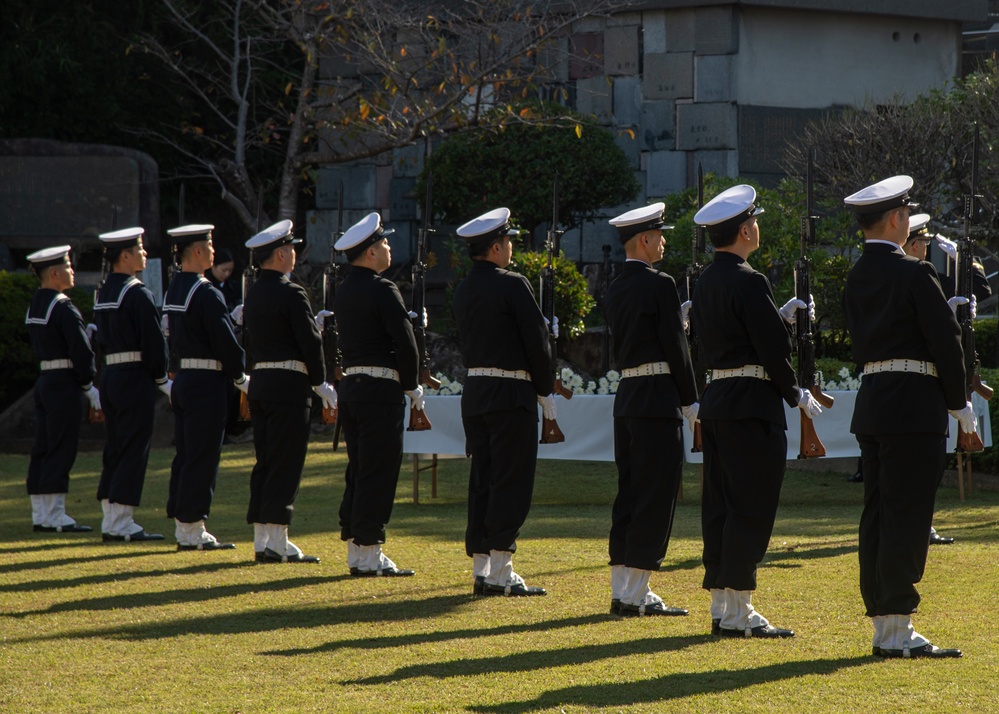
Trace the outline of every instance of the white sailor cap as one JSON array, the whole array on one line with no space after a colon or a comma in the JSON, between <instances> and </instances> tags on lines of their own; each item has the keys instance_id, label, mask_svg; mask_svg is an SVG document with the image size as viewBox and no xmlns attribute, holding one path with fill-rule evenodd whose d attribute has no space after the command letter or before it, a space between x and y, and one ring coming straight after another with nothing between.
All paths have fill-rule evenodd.
<instances>
[{"instance_id":1,"label":"white sailor cap","mask_svg":"<svg viewBox=\"0 0 999 714\"><path fill-rule=\"evenodd\" d=\"M101 234L100 233L99 238L106 248L128 248L137 245L139 239L144 233L143 227L131 227Z\"/></svg>"},{"instance_id":2,"label":"white sailor cap","mask_svg":"<svg viewBox=\"0 0 999 714\"><path fill-rule=\"evenodd\" d=\"M288 244L295 244L303 242L300 238L294 238L292 233L293 229L293 221L286 219L276 223L261 231L252 237L245 243L245 247L254 250L266 248L273 249Z\"/></svg>"},{"instance_id":3,"label":"white sailor cap","mask_svg":"<svg viewBox=\"0 0 999 714\"><path fill-rule=\"evenodd\" d=\"M910 176L904 175L898 175L883 180L867 187L845 198L844 203L853 208L857 215L871 215L883 213L893 209L905 206L912 208L918 208L919 204L909 200L908 192L912 189L914 182Z\"/></svg>"},{"instance_id":4,"label":"white sailor cap","mask_svg":"<svg viewBox=\"0 0 999 714\"><path fill-rule=\"evenodd\" d=\"M349 251L354 254L358 254L386 236L394 233L394 229L387 229L383 228L380 215L376 212L372 212L349 228L335 243L334 250Z\"/></svg>"},{"instance_id":5,"label":"white sailor cap","mask_svg":"<svg viewBox=\"0 0 999 714\"><path fill-rule=\"evenodd\" d=\"M928 233L928 224L930 219L930 215L922 212L921 214L911 215L909 219L909 240L910 240L919 234L924 234Z\"/></svg>"},{"instance_id":6,"label":"white sailor cap","mask_svg":"<svg viewBox=\"0 0 999 714\"><path fill-rule=\"evenodd\" d=\"M627 242L630 238L643 232L651 230L672 230L674 226L665 224L664 217L665 203L658 202L650 205L631 210L610 220L609 224L617 228L619 240L623 243Z\"/></svg>"},{"instance_id":7,"label":"white sailor cap","mask_svg":"<svg viewBox=\"0 0 999 714\"><path fill-rule=\"evenodd\" d=\"M211 232L215 226L211 224L190 224L167 230L167 233L172 237L172 242L176 245L182 245L209 239Z\"/></svg>"},{"instance_id":8,"label":"white sailor cap","mask_svg":"<svg viewBox=\"0 0 999 714\"><path fill-rule=\"evenodd\" d=\"M508 208L502 207L494 209L463 224L456 230L456 234L470 244L482 243L499 237L518 234L518 230L510 228L510 219L511 213Z\"/></svg>"},{"instance_id":9,"label":"white sailor cap","mask_svg":"<svg viewBox=\"0 0 999 714\"><path fill-rule=\"evenodd\" d=\"M741 184L725 190L706 203L695 215L693 220L697 224L703 226L711 233L729 233L733 231L750 218L765 213L764 208L755 206L756 191L751 185Z\"/></svg>"},{"instance_id":10,"label":"white sailor cap","mask_svg":"<svg viewBox=\"0 0 999 714\"><path fill-rule=\"evenodd\" d=\"M65 257L71 250L71 245L61 245L40 250L29 254L26 258L31 263L33 268L37 271L63 263Z\"/></svg>"}]
</instances>

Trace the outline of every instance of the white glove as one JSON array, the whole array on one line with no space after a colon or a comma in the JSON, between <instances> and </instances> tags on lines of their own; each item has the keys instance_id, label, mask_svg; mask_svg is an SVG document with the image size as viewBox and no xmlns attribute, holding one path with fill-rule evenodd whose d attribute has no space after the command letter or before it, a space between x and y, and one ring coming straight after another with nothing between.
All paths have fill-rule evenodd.
<instances>
[{"instance_id":1,"label":"white glove","mask_svg":"<svg viewBox=\"0 0 999 714\"><path fill-rule=\"evenodd\" d=\"M799 400L797 405L808 418L813 419L823 412L821 406L808 389L799 388L800 395Z\"/></svg>"},{"instance_id":2,"label":"white glove","mask_svg":"<svg viewBox=\"0 0 999 714\"><path fill-rule=\"evenodd\" d=\"M689 313L692 306L692 300L687 300L680 305L681 323L684 330L689 330Z\"/></svg>"},{"instance_id":3,"label":"white glove","mask_svg":"<svg viewBox=\"0 0 999 714\"><path fill-rule=\"evenodd\" d=\"M92 408L98 411L101 411L101 403L98 389L92 385L84 392Z\"/></svg>"},{"instance_id":4,"label":"white glove","mask_svg":"<svg viewBox=\"0 0 999 714\"><path fill-rule=\"evenodd\" d=\"M935 237L939 248L945 252L950 258L956 260L957 256L957 247L956 243L940 235L938 233Z\"/></svg>"},{"instance_id":5,"label":"white glove","mask_svg":"<svg viewBox=\"0 0 999 714\"><path fill-rule=\"evenodd\" d=\"M314 317L314 322L321 332L325 326L325 318L333 315L333 312L325 309L321 309Z\"/></svg>"},{"instance_id":6,"label":"white glove","mask_svg":"<svg viewBox=\"0 0 999 714\"><path fill-rule=\"evenodd\" d=\"M545 323L550 329L553 336L558 340L559 334L559 325L557 316L553 316L553 321L550 323L547 318L544 318Z\"/></svg>"},{"instance_id":7,"label":"white glove","mask_svg":"<svg viewBox=\"0 0 999 714\"><path fill-rule=\"evenodd\" d=\"M313 391L322 399L324 409L335 409L338 398L335 388L325 380L322 384L312 386Z\"/></svg>"},{"instance_id":8,"label":"white glove","mask_svg":"<svg viewBox=\"0 0 999 714\"><path fill-rule=\"evenodd\" d=\"M419 325L420 327L425 328L427 327L428 323L427 313L426 308L423 308L422 313L422 320ZM411 310L408 314L412 320L417 320L417 313Z\"/></svg>"},{"instance_id":9,"label":"white glove","mask_svg":"<svg viewBox=\"0 0 999 714\"><path fill-rule=\"evenodd\" d=\"M977 416L973 409L972 403L968 401L963 409L957 410L948 410L949 414L959 421L961 430L967 433L977 432L978 422Z\"/></svg>"},{"instance_id":10,"label":"white glove","mask_svg":"<svg viewBox=\"0 0 999 714\"><path fill-rule=\"evenodd\" d=\"M248 394L248 390L250 381L250 377L244 373L238 380L234 380L235 385L243 394Z\"/></svg>"},{"instance_id":11,"label":"white glove","mask_svg":"<svg viewBox=\"0 0 999 714\"><path fill-rule=\"evenodd\" d=\"M547 419L553 420L557 418L557 410L553 394L543 396L538 396L536 401L541 405L543 417Z\"/></svg>"},{"instance_id":12,"label":"white glove","mask_svg":"<svg viewBox=\"0 0 999 714\"><path fill-rule=\"evenodd\" d=\"M243 325L243 311L244 307L242 303L240 303L231 311L230 316L233 322L237 325Z\"/></svg>"},{"instance_id":13,"label":"white glove","mask_svg":"<svg viewBox=\"0 0 999 714\"><path fill-rule=\"evenodd\" d=\"M92 342L95 335L98 329L96 325L92 323L87 323L85 330L88 341Z\"/></svg>"},{"instance_id":14,"label":"white glove","mask_svg":"<svg viewBox=\"0 0 999 714\"><path fill-rule=\"evenodd\" d=\"M169 325L169 319L168 314L164 313L161 318L160 327L161 325L161 331L165 337L169 337L170 332Z\"/></svg>"},{"instance_id":15,"label":"white glove","mask_svg":"<svg viewBox=\"0 0 999 714\"><path fill-rule=\"evenodd\" d=\"M695 402L688 406L681 406L681 411L683 415L687 420L690 431L693 433L699 410L699 402Z\"/></svg>"},{"instance_id":16,"label":"white glove","mask_svg":"<svg viewBox=\"0 0 999 714\"><path fill-rule=\"evenodd\" d=\"M792 325L796 324L797 310L802 309L808 309L809 320L815 320L815 305L813 297L810 294L807 306L804 301L798 298L793 298L778 310L782 318L787 322Z\"/></svg>"},{"instance_id":17,"label":"white glove","mask_svg":"<svg viewBox=\"0 0 999 714\"><path fill-rule=\"evenodd\" d=\"M955 296L948 299L947 302L951 309L956 315L957 307L963 305L968 304L969 302L968 298L958 295L960 296Z\"/></svg>"},{"instance_id":18,"label":"white glove","mask_svg":"<svg viewBox=\"0 0 999 714\"><path fill-rule=\"evenodd\" d=\"M418 384L414 390L406 390L405 393L411 399L411 408L415 409L418 411L424 411L425 401L423 391L423 387Z\"/></svg>"}]
</instances>

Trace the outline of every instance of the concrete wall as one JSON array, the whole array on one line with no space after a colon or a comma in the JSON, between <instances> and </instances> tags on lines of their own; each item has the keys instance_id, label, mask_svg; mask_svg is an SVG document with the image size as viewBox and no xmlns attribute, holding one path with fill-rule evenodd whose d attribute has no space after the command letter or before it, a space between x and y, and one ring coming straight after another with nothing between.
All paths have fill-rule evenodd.
<instances>
[{"instance_id":1,"label":"concrete wall","mask_svg":"<svg viewBox=\"0 0 999 714\"><path fill-rule=\"evenodd\" d=\"M933 88L941 87L957 74L960 61L960 24L936 20L840 15L829 13L788 11L754 8L741 13L739 50L734 59L734 100L740 104L775 107L824 108L833 105L859 106L868 100L885 100L897 94L909 101Z\"/></svg>"}]
</instances>

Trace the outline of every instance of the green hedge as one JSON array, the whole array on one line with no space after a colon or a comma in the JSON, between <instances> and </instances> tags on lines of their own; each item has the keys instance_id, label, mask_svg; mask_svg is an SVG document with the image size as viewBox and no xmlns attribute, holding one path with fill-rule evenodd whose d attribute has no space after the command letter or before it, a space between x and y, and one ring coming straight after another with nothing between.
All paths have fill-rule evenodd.
<instances>
[{"instance_id":1,"label":"green hedge","mask_svg":"<svg viewBox=\"0 0 999 714\"><path fill-rule=\"evenodd\" d=\"M0 334L3 338L0 342L0 374L4 375L0 383L0 411L4 410L33 386L38 374L37 361L32 351L25 321L25 316L33 295L39 284L37 277L32 274L0 271ZM90 321L92 314L93 296L90 291L74 288L67 292L86 320Z\"/></svg>"}]
</instances>

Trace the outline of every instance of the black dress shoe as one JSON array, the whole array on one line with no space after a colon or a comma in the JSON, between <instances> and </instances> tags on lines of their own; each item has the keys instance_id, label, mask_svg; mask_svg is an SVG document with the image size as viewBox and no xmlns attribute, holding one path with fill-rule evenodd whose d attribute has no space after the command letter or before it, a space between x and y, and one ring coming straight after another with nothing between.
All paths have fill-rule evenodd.
<instances>
[{"instance_id":1,"label":"black dress shoe","mask_svg":"<svg viewBox=\"0 0 999 714\"><path fill-rule=\"evenodd\" d=\"M947 537L939 535L936 531L931 531L929 538L929 545L942 545L951 544L956 540L952 537Z\"/></svg>"},{"instance_id":2,"label":"black dress shoe","mask_svg":"<svg viewBox=\"0 0 999 714\"><path fill-rule=\"evenodd\" d=\"M863 472L861 471L857 471L846 479L848 483L863 483L864 479Z\"/></svg>"},{"instance_id":3,"label":"black dress shoe","mask_svg":"<svg viewBox=\"0 0 999 714\"><path fill-rule=\"evenodd\" d=\"M528 586L525 584L521 584L506 586L484 582L483 585L483 596L514 596L518 597L525 596L543 596L547 594L546 590L542 587Z\"/></svg>"},{"instance_id":4,"label":"black dress shoe","mask_svg":"<svg viewBox=\"0 0 999 714\"><path fill-rule=\"evenodd\" d=\"M743 638L747 637L758 638L789 638L794 636L793 630L778 628L771 625L762 625L747 630L722 628L719 625L719 635L723 637L734 637Z\"/></svg>"},{"instance_id":5,"label":"black dress shoe","mask_svg":"<svg viewBox=\"0 0 999 714\"><path fill-rule=\"evenodd\" d=\"M407 577L415 575L415 570L403 569L393 567L375 570L364 570L357 567L356 572L352 569L351 575L355 577Z\"/></svg>"},{"instance_id":6,"label":"black dress shoe","mask_svg":"<svg viewBox=\"0 0 999 714\"><path fill-rule=\"evenodd\" d=\"M646 616L685 616L689 614L686 609L668 606L661 602L655 603L651 605L636 605L620 602L620 615L625 617Z\"/></svg>"},{"instance_id":7,"label":"black dress shoe","mask_svg":"<svg viewBox=\"0 0 999 714\"><path fill-rule=\"evenodd\" d=\"M615 614L619 615L621 612L621 600L618 598L612 598L610 608L610 614Z\"/></svg>"},{"instance_id":8,"label":"black dress shoe","mask_svg":"<svg viewBox=\"0 0 999 714\"><path fill-rule=\"evenodd\" d=\"M33 527L33 532L41 532L54 533L58 532L67 533L76 533L91 532L93 529L89 526L77 524L56 527L50 526L44 526L36 523Z\"/></svg>"},{"instance_id":9,"label":"black dress shoe","mask_svg":"<svg viewBox=\"0 0 999 714\"><path fill-rule=\"evenodd\" d=\"M164 535L160 534L150 534L143 530L139 532L123 536L106 533L102 533L102 538L103 542L120 542L145 541L164 540Z\"/></svg>"},{"instance_id":10,"label":"black dress shoe","mask_svg":"<svg viewBox=\"0 0 999 714\"><path fill-rule=\"evenodd\" d=\"M713 618L711 628L711 634L715 636L720 636L720 618Z\"/></svg>"},{"instance_id":11,"label":"black dress shoe","mask_svg":"<svg viewBox=\"0 0 999 714\"><path fill-rule=\"evenodd\" d=\"M265 562L286 563L319 563L320 559L315 556L311 556L303 554L297 554L290 556L283 556L269 548L265 548L263 552L263 559Z\"/></svg>"},{"instance_id":12,"label":"black dress shoe","mask_svg":"<svg viewBox=\"0 0 999 714\"><path fill-rule=\"evenodd\" d=\"M963 656L962 650L950 648L940 648L928 643L922 646L903 650L888 649L877 647L874 648L874 655L888 658L959 658Z\"/></svg>"},{"instance_id":13,"label":"black dress shoe","mask_svg":"<svg viewBox=\"0 0 999 714\"><path fill-rule=\"evenodd\" d=\"M475 576L473 582L473 595L480 596L484 594L484 590L485 576Z\"/></svg>"},{"instance_id":14,"label":"black dress shoe","mask_svg":"<svg viewBox=\"0 0 999 714\"><path fill-rule=\"evenodd\" d=\"M235 544L212 541L213 542L202 543L195 545L182 544L178 543L177 548L178 551L210 551L235 549Z\"/></svg>"},{"instance_id":15,"label":"black dress shoe","mask_svg":"<svg viewBox=\"0 0 999 714\"><path fill-rule=\"evenodd\" d=\"M254 558L257 563L269 562L265 555L265 551L255 551L255 555Z\"/></svg>"}]
</instances>

